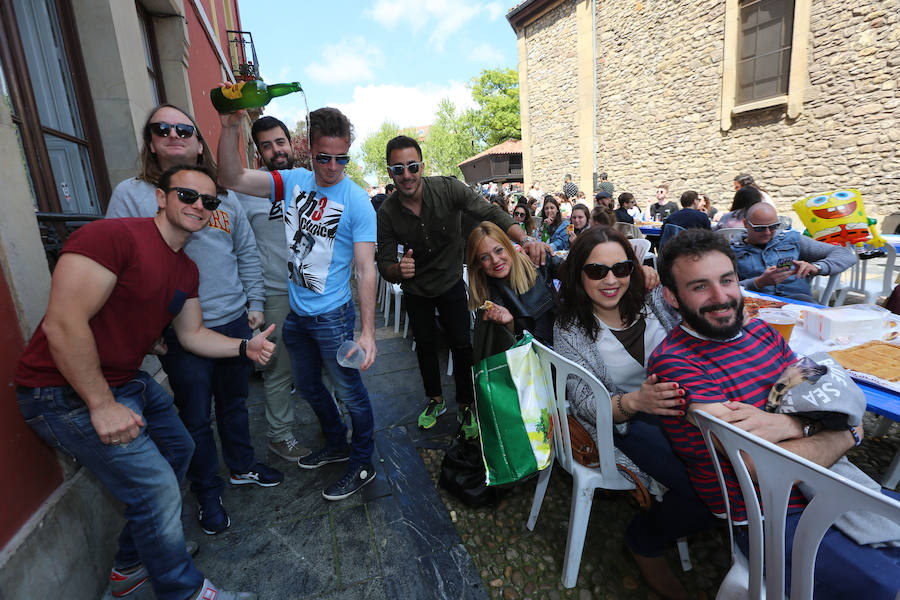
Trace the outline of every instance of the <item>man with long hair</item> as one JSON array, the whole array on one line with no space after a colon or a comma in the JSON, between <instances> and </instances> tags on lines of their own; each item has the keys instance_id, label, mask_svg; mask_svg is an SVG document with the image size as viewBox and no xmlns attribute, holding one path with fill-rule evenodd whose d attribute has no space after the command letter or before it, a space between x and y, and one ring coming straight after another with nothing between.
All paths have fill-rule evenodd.
<instances>
[{"instance_id":1,"label":"man with long hair","mask_svg":"<svg viewBox=\"0 0 900 600\"><path fill-rule=\"evenodd\" d=\"M276 486L284 479L281 472L257 461L251 440L247 404L251 362L242 357L210 358L199 356L182 346L171 327L163 332L164 346L160 360L174 392L176 406L196 446L187 477L199 505L198 518L205 533L212 535L228 529L231 521L221 499L225 485L219 474L218 452L211 425L213 401L223 457L231 473L230 482L234 485ZM220 203L209 215L207 222L185 245L185 252L198 266L200 273L199 299L206 327L228 336L246 339L263 323L264 290L255 238L244 211L234 195L217 186L215 192ZM117 185L111 197L106 218L151 217L157 213L155 190L161 172L175 165L194 164L204 166L215 176L215 166L209 149L193 119L180 108L167 104L153 109L144 124L140 174Z\"/></svg>"}]
</instances>

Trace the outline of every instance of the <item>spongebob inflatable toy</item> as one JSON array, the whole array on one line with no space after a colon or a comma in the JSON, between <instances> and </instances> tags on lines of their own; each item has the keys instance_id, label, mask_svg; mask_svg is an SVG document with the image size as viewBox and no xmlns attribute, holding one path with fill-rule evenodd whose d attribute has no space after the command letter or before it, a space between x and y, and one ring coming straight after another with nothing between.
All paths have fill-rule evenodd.
<instances>
[{"instance_id":1,"label":"spongebob inflatable toy","mask_svg":"<svg viewBox=\"0 0 900 600\"><path fill-rule=\"evenodd\" d=\"M874 227L877 221L867 217L859 190L855 189L846 189L822 194L818 194L796 201L792 206L806 227L805 234L818 241L838 245L854 245L860 247L868 243L875 247L882 247L886 242L877 232Z\"/></svg>"}]
</instances>

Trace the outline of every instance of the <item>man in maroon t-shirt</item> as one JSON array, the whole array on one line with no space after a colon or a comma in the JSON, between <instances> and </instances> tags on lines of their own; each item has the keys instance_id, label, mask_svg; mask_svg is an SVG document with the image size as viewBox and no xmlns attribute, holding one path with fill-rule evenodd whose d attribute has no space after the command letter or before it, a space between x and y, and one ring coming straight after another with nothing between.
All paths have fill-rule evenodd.
<instances>
[{"instance_id":1,"label":"man in maroon t-shirt","mask_svg":"<svg viewBox=\"0 0 900 600\"><path fill-rule=\"evenodd\" d=\"M197 354L212 357L244 356L264 364L269 360L275 345L265 339L275 325L250 340L229 338L205 328L198 299L198 269L182 250L190 235L204 227L218 204L216 185L207 169L196 165L169 168L160 178L156 196L160 210L154 218L104 220L88 224L69 237L54 272L47 312L25 350L16 372L18 404L25 420L47 443L79 460L126 506L126 521L110 578L111 593L117 597L126 595L149 579L159 599L210 598L218 591L195 567L187 550L181 523L180 487L195 447L174 408L172 399L149 374L139 370L142 358L170 321L182 345ZM230 594L218 589L220 597L256 598L256 594Z\"/></svg>"},{"instance_id":2,"label":"man in maroon t-shirt","mask_svg":"<svg viewBox=\"0 0 900 600\"><path fill-rule=\"evenodd\" d=\"M770 389L785 368L797 359L784 340L771 326L755 318L744 324L743 304L736 263L727 240L705 229L686 229L667 242L660 255L660 276L665 300L682 314L682 324L669 333L648 360L648 372L664 380L675 381L686 393L687 415L660 418L675 453L683 460L695 490L713 512L724 514L724 503L708 451L690 415L696 410L702 410L825 467L830 467L863 437L862 425L852 429L817 431L806 427L799 417L765 412L765 402ZM820 544L815 573L817 598L843 598L859 595L869 598L894 597L900 585L900 548L880 549L858 545L832 526ZM727 460L721 460L734 522L746 520L745 507L733 470ZM795 487L789 503L786 582L790 581L790 546L805 500ZM746 549L745 531L739 528L738 543Z\"/></svg>"}]
</instances>

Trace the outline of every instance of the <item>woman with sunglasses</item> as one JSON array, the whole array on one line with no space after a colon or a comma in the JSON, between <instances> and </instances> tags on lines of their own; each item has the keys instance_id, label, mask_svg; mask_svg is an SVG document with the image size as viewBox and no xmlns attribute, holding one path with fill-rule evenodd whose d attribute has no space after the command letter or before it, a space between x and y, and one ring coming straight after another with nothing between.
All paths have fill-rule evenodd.
<instances>
[{"instance_id":1,"label":"woman with sunglasses","mask_svg":"<svg viewBox=\"0 0 900 600\"><path fill-rule=\"evenodd\" d=\"M523 201L515 206L512 214L513 220L520 225L527 236L533 236L535 228L533 217L532 217L527 205Z\"/></svg>"},{"instance_id":2,"label":"woman with sunglasses","mask_svg":"<svg viewBox=\"0 0 900 600\"><path fill-rule=\"evenodd\" d=\"M568 221L563 219L560 210L560 205L553 196L547 195L544 200L544 204L542 208L540 216L541 224L539 228L541 241L549 245L551 251L561 250L567 242L567 233L566 229L569 223Z\"/></svg>"},{"instance_id":3,"label":"woman with sunglasses","mask_svg":"<svg viewBox=\"0 0 900 600\"><path fill-rule=\"evenodd\" d=\"M508 236L496 224L486 221L479 224L469 236L466 247L469 291L469 310L478 310L489 299L494 305L485 311L481 319L476 318L476 340L480 339L480 328L487 322L493 322L507 327L517 336L527 329L542 343L551 346L556 303L555 292L552 287L553 275L561 259L549 256L544 266L535 268L528 256L515 250Z\"/></svg>"},{"instance_id":4,"label":"woman with sunglasses","mask_svg":"<svg viewBox=\"0 0 900 600\"><path fill-rule=\"evenodd\" d=\"M590 371L610 391L612 415L615 425L614 443L626 465L633 462L642 481L648 475L669 489L661 501L653 503L649 511L639 513L630 523L625 534L625 543L651 587L665 598L685 598L687 594L670 569L663 555L665 548L681 537L709 527L715 519L694 492L683 465L675 455L660 426L657 415L684 415L685 394L675 383L661 382L646 373L647 359L654 349L679 322L679 318L662 299L661 288L646 291L644 270L635 268L636 256L628 240L612 227L590 227L576 239L559 273L561 302L554 332L554 350ZM590 387L571 377L567 383L567 397L576 417L594 438L612 433L595 431L596 405Z\"/></svg>"}]
</instances>

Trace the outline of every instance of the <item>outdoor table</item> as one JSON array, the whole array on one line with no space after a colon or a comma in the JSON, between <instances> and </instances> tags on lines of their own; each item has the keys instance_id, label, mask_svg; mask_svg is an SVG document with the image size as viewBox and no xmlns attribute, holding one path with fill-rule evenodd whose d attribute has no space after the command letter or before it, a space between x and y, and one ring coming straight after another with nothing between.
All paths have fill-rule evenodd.
<instances>
[{"instance_id":1,"label":"outdoor table","mask_svg":"<svg viewBox=\"0 0 900 600\"><path fill-rule=\"evenodd\" d=\"M867 404L867 411L881 416L892 421L900 421L900 393L887 389L871 383L854 379L855 382L864 393ZM900 448L893 458L882 479L882 485L887 488L892 489L900 482ZM821 305L768 294L753 292L753 295L791 304L816 308L826 308Z\"/></svg>"},{"instance_id":2,"label":"outdoor table","mask_svg":"<svg viewBox=\"0 0 900 600\"><path fill-rule=\"evenodd\" d=\"M885 234L881 236L896 249L900 254L900 235L894 234Z\"/></svg>"},{"instance_id":3,"label":"outdoor table","mask_svg":"<svg viewBox=\"0 0 900 600\"><path fill-rule=\"evenodd\" d=\"M648 225L639 226L640 231L645 235L656 236L661 235L661 227L659 227Z\"/></svg>"}]
</instances>

